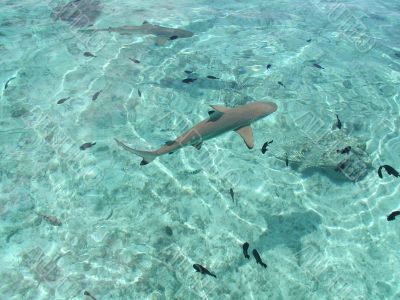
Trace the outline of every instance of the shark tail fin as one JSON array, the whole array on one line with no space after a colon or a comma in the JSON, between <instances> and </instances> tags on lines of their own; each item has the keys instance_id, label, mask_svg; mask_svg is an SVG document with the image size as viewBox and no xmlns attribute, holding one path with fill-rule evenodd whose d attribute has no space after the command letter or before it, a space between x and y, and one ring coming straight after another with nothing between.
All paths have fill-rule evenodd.
<instances>
[{"instance_id":1,"label":"shark tail fin","mask_svg":"<svg viewBox=\"0 0 400 300\"><path fill-rule=\"evenodd\" d=\"M114 140L118 143L119 147L120 146L126 150L135 154L143 158L143 159L140 164L141 165L146 165L155 159L158 155L151 151L144 151L138 150L131 148L123 143L117 139Z\"/></svg>"}]
</instances>

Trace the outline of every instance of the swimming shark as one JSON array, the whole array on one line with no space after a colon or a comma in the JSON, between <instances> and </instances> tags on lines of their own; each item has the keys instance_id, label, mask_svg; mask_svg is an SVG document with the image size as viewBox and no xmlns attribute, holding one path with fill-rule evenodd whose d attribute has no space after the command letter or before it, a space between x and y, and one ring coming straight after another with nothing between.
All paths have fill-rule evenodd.
<instances>
[{"instance_id":1,"label":"swimming shark","mask_svg":"<svg viewBox=\"0 0 400 300\"><path fill-rule=\"evenodd\" d=\"M159 45L165 44L164 43L169 40L173 40L179 38L187 38L193 36L193 32L187 30L175 28L170 28L157 25L153 25L146 21L144 21L142 25L138 26L130 26L112 27L100 29L88 29L80 30L80 32L90 33L95 32L105 31L110 32L116 32L123 35L128 35L136 33L149 34L154 35L158 38L156 44Z\"/></svg>"},{"instance_id":2,"label":"swimming shark","mask_svg":"<svg viewBox=\"0 0 400 300\"><path fill-rule=\"evenodd\" d=\"M252 102L247 104L233 108L229 108L218 105L210 105L214 109L209 112L209 117L196 125L174 140L166 142L164 146L154 151L144 151L131 148L117 139L114 140L123 148L143 158L140 165L145 165L149 163L159 156L169 153L170 154L181 148L189 145L194 146L198 151L201 147L203 142L230 131L235 131L240 135L249 149L254 148L253 135L250 124L265 117L277 110L277 105L272 102Z\"/></svg>"}]
</instances>

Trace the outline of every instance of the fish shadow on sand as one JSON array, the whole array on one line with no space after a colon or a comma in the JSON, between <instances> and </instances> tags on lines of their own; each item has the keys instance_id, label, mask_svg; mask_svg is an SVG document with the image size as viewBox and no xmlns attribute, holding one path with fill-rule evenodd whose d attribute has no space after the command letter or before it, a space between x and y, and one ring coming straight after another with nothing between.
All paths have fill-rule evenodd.
<instances>
[{"instance_id":1,"label":"fish shadow on sand","mask_svg":"<svg viewBox=\"0 0 400 300\"><path fill-rule=\"evenodd\" d=\"M51 14L51 18L56 21L59 20L65 21L73 26L82 28L83 27L92 26L100 15L102 9L99 0L73 0L64 5L61 5L54 8Z\"/></svg>"}]
</instances>

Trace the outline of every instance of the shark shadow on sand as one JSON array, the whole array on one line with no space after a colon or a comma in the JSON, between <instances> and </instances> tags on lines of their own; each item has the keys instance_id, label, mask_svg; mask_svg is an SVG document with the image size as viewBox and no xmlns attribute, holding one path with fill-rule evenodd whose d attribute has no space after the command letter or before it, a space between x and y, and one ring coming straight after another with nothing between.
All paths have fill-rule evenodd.
<instances>
[{"instance_id":1,"label":"shark shadow on sand","mask_svg":"<svg viewBox=\"0 0 400 300\"><path fill-rule=\"evenodd\" d=\"M320 223L321 225L321 217L316 213L310 210L303 213L294 213L287 215L273 215L265 217L268 225L268 231L264 234L260 236L258 240L254 242L254 247L264 252L274 248L279 245L283 245L293 250L294 253L298 253L301 249L301 238L317 230Z\"/></svg>"},{"instance_id":2,"label":"shark shadow on sand","mask_svg":"<svg viewBox=\"0 0 400 300\"><path fill-rule=\"evenodd\" d=\"M99 0L75 0L69 2L65 5L58 6L54 8L51 14L51 18L56 21L59 20L69 23L73 26L82 28L83 27L92 26L101 13L101 6Z\"/></svg>"}]
</instances>

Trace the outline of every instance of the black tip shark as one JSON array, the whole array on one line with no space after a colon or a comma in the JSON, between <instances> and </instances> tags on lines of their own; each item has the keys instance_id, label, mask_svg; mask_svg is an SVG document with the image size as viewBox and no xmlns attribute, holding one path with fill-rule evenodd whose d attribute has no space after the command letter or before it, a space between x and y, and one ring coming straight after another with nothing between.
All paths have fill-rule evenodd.
<instances>
[{"instance_id":1,"label":"black tip shark","mask_svg":"<svg viewBox=\"0 0 400 300\"><path fill-rule=\"evenodd\" d=\"M230 131L235 131L240 135L249 149L254 148L253 134L250 124L271 114L277 110L277 105L272 102L253 102L234 108L229 108L217 105L212 105L213 111L209 112L209 117L196 125L174 140L169 142L157 150L153 151L144 151L131 148L120 141L115 139L118 144L123 148L143 158L141 165L145 165L149 163L159 156L173 152L186 146L193 146L199 150L203 142L223 134Z\"/></svg>"},{"instance_id":2,"label":"black tip shark","mask_svg":"<svg viewBox=\"0 0 400 300\"><path fill-rule=\"evenodd\" d=\"M209 275L213 277L217 278L217 276L209 271L204 267L199 264L194 264L193 267L196 271L196 272L200 272L200 273L205 275Z\"/></svg>"},{"instance_id":3,"label":"black tip shark","mask_svg":"<svg viewBox=\"0 0 400 300\"><path fill-rule=\"evenodd\" d=\"M174 40L180 38L188 38L193 36L193 32L187 30L175 28L170 28L157 25L153 25L146 21L144 21L142 25L138 26L129 26L113 27L97 29L90 29L80 30L81 32L92 33L103 31L108 32L115 32L123 35L140 34L146 34L153 35L157 37L156 45L161 45L165 44L168 40Z\"/></svg>"}]
</instances>

